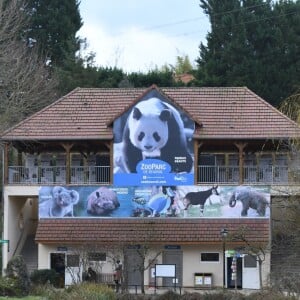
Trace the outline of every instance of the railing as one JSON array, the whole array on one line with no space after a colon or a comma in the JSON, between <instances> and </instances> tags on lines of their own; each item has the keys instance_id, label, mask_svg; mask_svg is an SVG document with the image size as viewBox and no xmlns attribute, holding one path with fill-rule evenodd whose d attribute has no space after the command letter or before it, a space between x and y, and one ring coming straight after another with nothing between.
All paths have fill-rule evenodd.
<instances>
[{"instance_id":1,"label":"railing","mask_svg":"<svg viewBox=\"0 0 300 300\"><path fill-rule=\"evenodd\" d=\"M8 166L8 184L66 184L66 166L44 167L34 167L30 168L21 166ZM79 167L71 167L70 170L71 177L70 180L70 184L110 184L110 166L89 166L83 167L77 166Z\"/></svg>"},{"instance_id":2,"label":"railing","mask_svg":"<svg viewBox=\"0 0 300 300\"><path fill-rule=\"evenodd\" d=\"M291 172L287 166L244 166L243 169L243 176L242 174L243 183L252 184L286 184L293 183L293 177ZM238 166L198 166L197 172L197 183L227 183L238 184L240 177L240 170Z\"/></svg>"},{"instance_id":3,"label":"railing","mask_svg":"<svg viewBox=\"0 0 300 300\"><path fill-rule=\"evenodd\" d=\"M8 182L10 184L66 184L66 167L37 167L31 168L16 166L10 166ZM267 166L263 167L259 166L245 166L243 169L243 183L250 184L289 184L294 182L291 170L286 166ZM238 166L198 166L197 171L197 183L209 183L232 184L239 184L240 170ZM70 184L84 184L88 185L97 184L110 184L110 166L74 166L70 168L71 179L70 177Z\"/></svg>"},{"instance_id":4,"label":"railing","mask_svg":"<svg viewBox=\"0 0 300 300\"><path fill-rule=\"evenodd\" d=\"M239 182L239 167L237 166L230 167L224 166L198 166L198 173L197 182L200 183L232 183L234 184Z\"/></svg>"}]
</instances>

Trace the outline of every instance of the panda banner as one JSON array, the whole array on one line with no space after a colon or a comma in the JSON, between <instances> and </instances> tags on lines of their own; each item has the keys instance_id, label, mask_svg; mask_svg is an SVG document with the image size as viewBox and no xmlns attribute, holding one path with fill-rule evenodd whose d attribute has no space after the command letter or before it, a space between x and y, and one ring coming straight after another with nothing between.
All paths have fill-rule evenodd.
<instances>
[{"instance_id":1,"label":"panda banner","mask_svg":"<svg viewBox=\"0 0 300 300\"><path fill-rule=\"evenodd\" d=\"M123 187L121 186L76 186L72 187L56 186L52 187L48 186L41 187L39 193L39 218L95 217L126 218L131 217L138 218L153 217L168 218L172 217L183 218L270 218L270 196L269 187L262 187L256 188L249 186L200 186L156 186Z\"/></svg>"},{"instance_id":2,"label":"panda banner","mask_svg":"<svg viewBox=\"0 0 300 300\"><path fill-rule=\"evenodd\" d=\"M169 103L160 99L158 95L148 95L149 98L141 101L134 105L131 109L115 120L113 128L114 134L114 184L120 186L165 185L188 185L194 183L194 169L193 136L195 124L185 113L179 110Z\"/></svg>"}]
</instances>

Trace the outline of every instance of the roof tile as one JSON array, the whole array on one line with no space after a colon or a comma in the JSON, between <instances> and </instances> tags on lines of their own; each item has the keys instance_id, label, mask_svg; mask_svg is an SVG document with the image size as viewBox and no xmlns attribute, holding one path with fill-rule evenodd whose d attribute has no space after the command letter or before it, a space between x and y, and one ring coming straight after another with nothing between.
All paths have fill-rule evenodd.
<instances>
[{"instance_id":1,"label":"roof tile","mask_svg":"<svg viewBox=\"0 0 300 300\"><path fill-rule=\"evenodd\" d=\"M196 123L203 126L196 126L195 137L202 139L258 139L273 138L271 139L299 136L300 130L296 123L292 121L261 98L245 87L213 87L209 88L191 87L160 88L158 90L180 107L185 110ZM4 133L2 137L3 140L66 140L89 139L113 139L111 122L137 101L144 93L157 86L152 86L148 88L107 89L97 88L78 88L32 116L28 118Z\"/></svg>"},{"instance_id":2,"label":"roof tile","mask_svg":"<svg viewBox=\"0 0 300 300\"><path fill-rule=\"evenodd\" d=\"M230 233L237 232L241 227L247 228L246 237L249 242L266 243L268 240L269 228L270 224L268 219L253 219L249 218L229 219L186 219L182 220L177 218L171 219L132 219L95 218L86 219L80 218L72 218L68 219L64 218L56 219L50 218L48 219L40 219L36 235L36 242L45 244L60 243L65 243L69 244L78 243L89 243L136 244L147 243L151 244L168 243L193 244L199 244L207 242L213 243L217 243L221 242L220 232L221 228L227 228Z\"/></svg>"}]
</instances>

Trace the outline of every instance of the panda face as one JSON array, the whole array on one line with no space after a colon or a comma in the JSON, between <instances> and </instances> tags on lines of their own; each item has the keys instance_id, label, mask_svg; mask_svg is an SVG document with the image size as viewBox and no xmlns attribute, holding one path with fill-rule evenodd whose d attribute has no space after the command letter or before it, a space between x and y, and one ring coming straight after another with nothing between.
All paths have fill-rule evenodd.
<instances>
[{"instance_id":1,"label":"panda face","mask_svg":"<svg viewBox=\"0 0 300 300\"><path fill-rule=\"evenodd\" d=\"M160 154L160 149L164 147L167 143L169 134L167 120L171 113L167 110L160 112L160 114L150 112L143 114L141 112L138 108L134 108L129 123L130 134L129 137L133 145L139 149L146 155L155 156Z\"/></svg>"}]
</instances>

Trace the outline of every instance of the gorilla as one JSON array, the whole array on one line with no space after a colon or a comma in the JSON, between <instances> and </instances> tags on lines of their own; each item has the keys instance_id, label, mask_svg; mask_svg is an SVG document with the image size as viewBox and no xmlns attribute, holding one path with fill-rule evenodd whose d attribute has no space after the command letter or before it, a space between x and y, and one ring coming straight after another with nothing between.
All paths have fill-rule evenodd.
<instances>
[{"instance_id":1,"label":"gorilla","mask_svg":"<svg viewBox=\"0 0 300 300\"><path fill-rule=\"evenodd\" d=\"M247 216L249 207L255 210L256 210L259 216L265 216L266 211L266 207L269 206L269 203L262 193L259 192L255 190L250 187L245 186L241 186L236 188L229 201L229 206L233 208L236 204L237 200L241 201L242 205L243 205L241 213L241 216Z\"/></svg>"}]
</instances>

